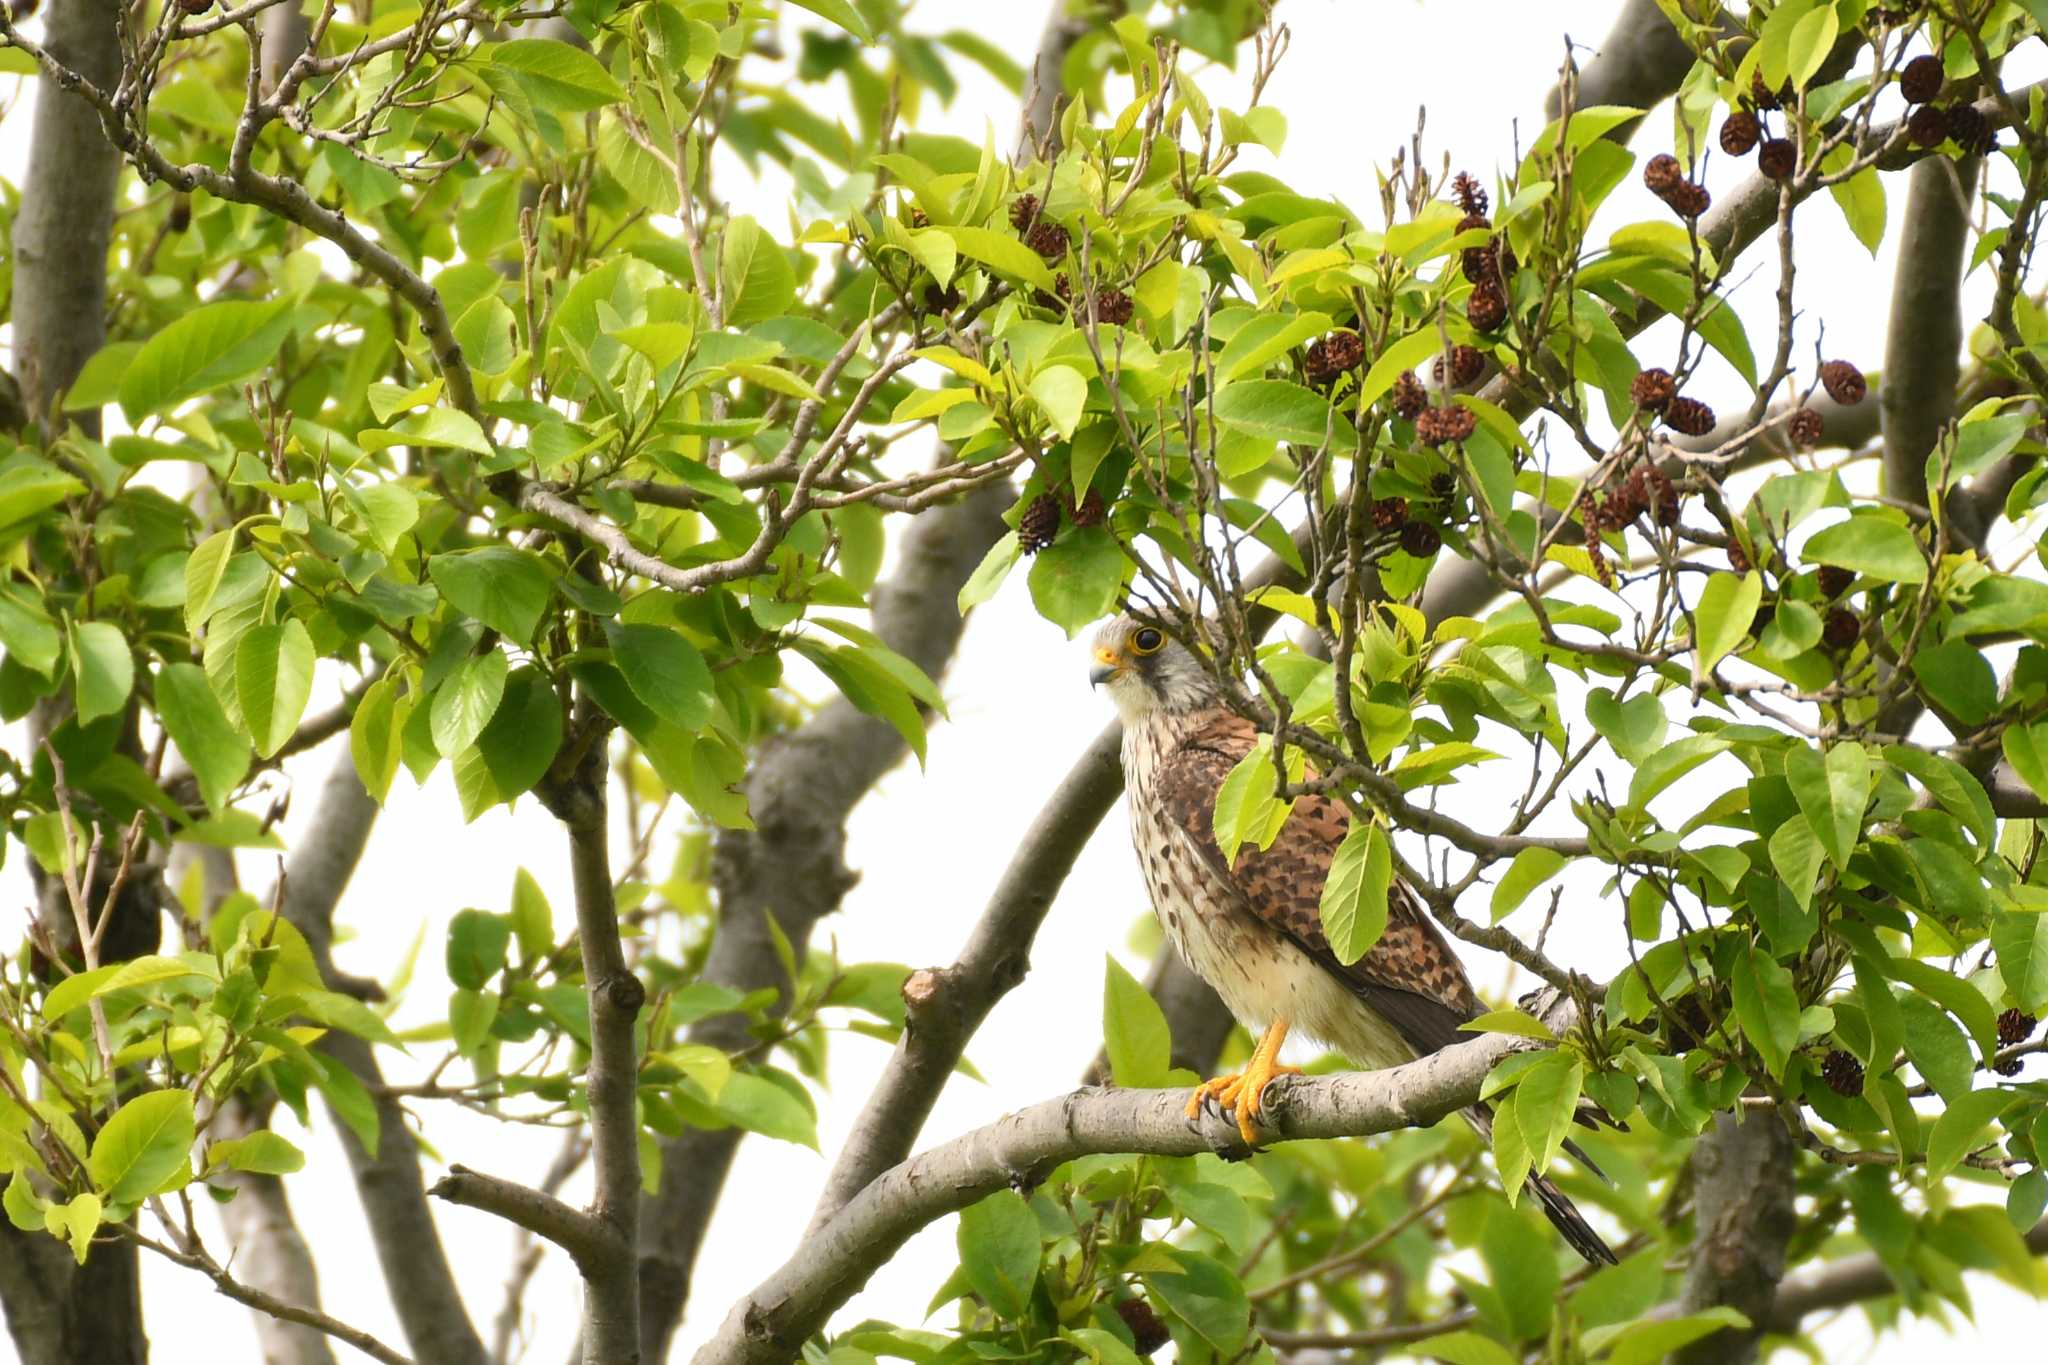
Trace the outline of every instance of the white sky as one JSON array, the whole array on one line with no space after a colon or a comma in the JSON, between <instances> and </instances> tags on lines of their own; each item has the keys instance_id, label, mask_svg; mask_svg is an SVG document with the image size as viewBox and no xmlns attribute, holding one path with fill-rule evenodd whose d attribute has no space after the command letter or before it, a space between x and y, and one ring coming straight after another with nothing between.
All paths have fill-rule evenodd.
<instances>
[{"instance_id":1,"label":"white sky","mask_svg":"<svg viewBox=\"0 0 2048 1365\"><path fill-rule=\"evenodd\" d=\"M1028 820L1108 712L1085 684L1086 652L1032 612L1021 571L973 619L946 687L952 720L933 729L926 771L909 764L890 774L852 818L850 860L863 877L819 939L835 936L843 959L950 963ZM1488 179L1512 158L1514 125L1527 145L1569 36L1584 48L1598 44L1619 5L1613 0L1439 0L1436 4L1287 0L1293 46L1267 97L1287 114L1291 133L1279 166L1252 147L1240 167L1273 170L1306 194L1337 196L1374 222L1373 166L1388 164L1428 106L1427 153ZM505 909L516 865L534 873L562 915L570 901L566 849L556 824L529 799L464 827L445 766L421 791L402 776L341 911L346 970L388 977L424 922L426 943L398 1028L434 1018L447 994L440 953L448 917L465 906ZM925 1129L935 1143L1071 1086L1098 1045L1102 956L1113 951L1142 972L1127 938L1148 908L1118 809L1088 847L1040 935L1033 973L997 1007L969 1052L990 1085L955 1079ZM780 1263L800 1237L828 1161L889 1053L881 1044L846 1034L835 1040L831 1092L820 1095L822 1156L757 1137L744 1142L697 1273L675 1359L687 1359L738 1297ZM320 1261L325 1309L403 1349L337 1144L322 1113L306 1135L280 1110L278 1129L308 1149L310 1168L288 1186ZM1873 262L1826 204L1800 215L1801 307L1825 315L1831 350L1875 369L1882 354L1891 255ZM248 1314L190 1273L145 1257L146 1308L163 1365L258 1358ZM424 1114L443 1158L532 1180L554 1152L554 1136L439 1107ZM917 1237L842 1313L842 1323L876 1315L912 1325L953 1263L951 1218ZM482 1213L440 1209L441 1229L474 1320L487 1335L508 1270L506 1229ZM1036 46L1045 4L926 0L915 23L934 33L966 24L1023 61ZM576 1277L561 1256L550 1256L525 1299L530 1361L563 1361L577 1322ZM1601 978L1625 964L1616 907L1585 899L1561 916L1550 941L1552 956ZM927 112L923 125L977 139L990 121L1003 147L1015 125L1015 99L964 62L953 108ZM1874 1346L1859 1317L1823 1330L1828 1359L1910 1362L1949 1341L1925 1323ZM1978 1277L1978 1341L2017 1348L2039 1307L2010 1288ZM287 766L300 791L283 828L288 841L303 833L335 748ZM25 97L0 121L0 176L20 184L30 111ZM721 192L780 233L784 181L751 188L732 174ZM1615 194L1593 236L1663 212L1633 178ZM1760 272L1737 294L1760 352L1771 334L1771 277ZM1444 807L1485 826L1499 787L1483 780L1445 794ZM1694 392L1733 405L1740 389L1730 370L1710 359ZM1217 107L1242 107L1243 81L1219 70L1196 77ZM29 902L21 858L0 869L0 905ZM1483 991L1507 986L1501 963L1465 955ZM1668 145L1668 106L1639 138L1641 147ZM1649 364L1676 336L1666 327L1636 347ZM1725 193L1747 168L1712 167L1708 187ZM386 1071L401 1082L425 1068L387 1056ZM269 862L246 859L244 880L267 886ZM1980 271L1968 296L1979 317L1990 290ZM2036 79L2037 50L2015 78ZM1889 182L1895 222L1905 187Z\"/></svg>"}]
</instances>

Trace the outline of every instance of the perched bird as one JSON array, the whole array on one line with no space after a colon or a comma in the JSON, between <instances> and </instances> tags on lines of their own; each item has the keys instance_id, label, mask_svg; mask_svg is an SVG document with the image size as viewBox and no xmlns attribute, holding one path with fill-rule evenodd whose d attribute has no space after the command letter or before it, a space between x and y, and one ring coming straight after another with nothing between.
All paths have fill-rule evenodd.
<instances>
[{"instance_id":1,"label":"perched bird","mask_svg":"<svg viewBox=\"0 0 2048 1365\"><path fill-rule=\"evenodd\" d=\"M1255 1143L1263 1091L1274 1077L1299 1071L1277 1061L1290 1030L1298 1030L1368 1069L1399 1065L1471 1037L1458 1030L1483 1010L1466 973L1411 890L1395 879L1384 936L1358 962L1340 964L1323 932L1319 904L1335 851L1350 828L1349 810L1318 794L1301 798L1277 838L1264 851L1248 844L1229 865L1214 835L1213 814L1220 785L1258 740L1254 725L1234 713L1199 659L1157 627L1126 615L1106 623L1095 636L1091 683L1107 687L1124 723L1122 755L1134 843L1156 913L1177 950L1259 1040L1243 1072L1206 1081L1188 1103L1190 1119L1211 1099L1234 1116L1247 1143ZM1532 1173L1527 1182L1566 1241L1589 1262L1614 1264L1615 1256L1569 1200L1548 1180ZM1481 1103L1465 1113L1483 1136L1491 1135L1491 1110ZM1573 1143L1566 1149L1592 1169Z\"/></svg>"}]
</instances>

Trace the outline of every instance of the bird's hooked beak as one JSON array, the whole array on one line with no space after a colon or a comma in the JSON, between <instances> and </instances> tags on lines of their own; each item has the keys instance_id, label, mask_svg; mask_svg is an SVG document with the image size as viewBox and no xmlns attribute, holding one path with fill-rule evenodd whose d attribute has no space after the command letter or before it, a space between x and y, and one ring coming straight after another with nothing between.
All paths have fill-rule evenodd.
<instances>
[{"instance_id":1,"label":"bird's hooked beak","mask_svg":"<svg viewBox=\"0 0 2048 1365\"><path fill-rule=\"evenodd\" d=\"M1119 652L1107 646L1098 646L1094 651L1095 665L1090 669L1089 676L1091 687L1098 688L1113 678L1125 668L1126 664Z\"/></svg>"}]
</instances>

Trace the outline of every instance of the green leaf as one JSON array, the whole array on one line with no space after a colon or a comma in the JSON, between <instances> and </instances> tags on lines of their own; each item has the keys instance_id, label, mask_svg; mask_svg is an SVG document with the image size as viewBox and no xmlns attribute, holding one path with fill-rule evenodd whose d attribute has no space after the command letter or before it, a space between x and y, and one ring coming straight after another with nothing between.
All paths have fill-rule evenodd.
<instances>
[{"instance_id":1,"label":"green leaf","mask_svg":"<svg viewBox=\"0 0 2048 1365\"><path fill-rule=\"evenodd\" d=\"M1999 970L2018 1007L2036 1015L2048 1012L2048 914L2001 912L1992 919L1991 936Z\"/></svg>"},{"instance_id":2,"label":"green leaf","mask_svg":"<svg viewBox=\"0 0 2048 1365\"><path fill-rule=\"evenodd\" d=\"M69 498L85 492L86 485L52 465L17 452L9 457L8 466L0 475L0 527L10 527L36 516Z\"/></svg>"},{"instance_id":3,"label":"green leaf","mask_svg":"<svg viewBox=\"0 0 2048 1365\"><path fill-rule=\"evenodd\" d=\"M795 275L784 249L749 216L740 216L726 226L721 249L720 273L725 293L725 323L731 327L742 327L780 316L788 310L795 299Z\"/></svg>"},{"instance_id":4,"label":"green leaf","mask_svg":"<svg viewBox=\"0 0 2048 1365\"><path fill-rule=\"evenodd\" d=\"M505 691L509 665L503 652L495 648L464 660L436 690L430 709L430 732L436 749L445 757L455 757L472 744L498 710Z\"/></svg>"},{"instance_id":5,"label":"green leaf","mask_svg":"<svg viewBox=\"0 0 2048 1365\"><path fill-rule=\"evenodd\" d=\"M1485 1210L1480 1242L1481 1255L1506 1314L1508 1331L1519 1341L1542 1336L1554 1318L1560 1280L1552 1232L1548 1225L1538 1226L1529 1216L1498 1203Z\"/></svg>"},{"instance_id":6,"label":"green leaf","mask_svg":"<svg viewBox=\"0 0 2048 1365\"><path fill-rule=\"evenodd\" d=\"M129 363L119 383L119 401L131 425L187 399L255 376L271 363L294 322L290 301L224 300L189 310L145 342Z\"/></svg>"},{"instance_id":7,"label":"green leaf","mask_svg":"<svg viewBox=\"0 0 2048 1365\"><path fill-rule=\"evenodd\" d=\"M1597 1358L1603 1356L1612 1365L1646 1365L1667 1360L1681 1348L1725 1328L1746 1329L1750 1320L1735 1309L1715 1306L1700 1313L1668 1319L1650 1319L1606 1325L1587 1332L1583 1341L1587 1351Z\"/></svg>"},{"instance_id":8,"label":"green leaf","mask_svg":"<svg viewBox=\"0 0 2048 1365\"><path fill-rule=\"evenodd\" d=\"M2028 726L2010 725L2001 736L2004 755L2017 774L2037 796L2048 799L2048 723L2038 723Z\"/></svg>"},{"instance_id":9,"label":"green leaf","mask_svg":"<svg viewBox=\"0 0 2048 1365\"><path fill-rule=\"evenodd\" d=\"M310 698L317 655L315 646L304 625L294 617L279 625L252 626L237 643L234 658L235 689L241 712L258 754L269 759L290 740Z\"/></svg>"},{"instance_id":10,"label":"green leaf","mask_svg":"<svg viewBox=\"0 0 2048 1365\"><path fill-rule=\"evenodd\" d=\"M1228 1360L1238 1352L1250 1331L1250 1304L1241 1282L1229 1269L1210 1258L1179 1249L1166 1252L1178 1265L1177 1272L1153 1271L1144 1274L1144 1283L1153 1296L1189 1328L1221 1358Z\"/></svg>"},{"instance_id":11,"label":"green leaf","mask_svg":"<svg viewBox=\"0 0 2048 1365\"><path fill-rule=\"evenodd\" d=\"M1540 1020L1520 1009L1509 1007L1491 1011L1459 1025L1459 1031L1477 1033L1498 1033L1555 1043L1558 1037Z\"/></svg>"},{"instance_id":12,"label":"green leaf","mask_svg":"<svg viewBox=\"0 0 2048 1365\"><path fill-rule=\"evenodd\" d=\"M564 730L561 703L544 672L535 665L525 665L513 671L506 682L503 699L474 744L489 775L496 799L508 801L532 788L547 774L559 751Z\"/></svg>"},{"instance_id":13,"label":"green leaf","mask_svg":"<svg viewBox=\"0 0 2048 1365\"><path fill-rule=\"evenodd\" d=\"M202 668L190 663L173 663L160 669L155 684L155 699L159 718L198 782L202 798L216 815L223 809L229 796L247 773L251 757L250 746L228 720Z\"/></svg>"},{"instance_id":14,"label":"green leaf","mask_svg":"<svg viewBox=\"0 0 2048 1365\"><path fill-rule=\"evenodd\" d=\"M544 892L530 873L523 867L516 870L509 917L524 962L532 963L540 961L552 951L554 940L552 912Z\"/></svg>"},{"instance_id":15,"label":"green leaf","mask_svg":"<svg viewBox=\"0 0 2048 1365\"><path fill-rule=\"evenodd\" d=\"M1246 377L1258 377L1268 364L1298 346L1330 330L1332 321L1327 313L1310 312L1299 314L1268 313L1256 315L1233 334L1216 360L1216 371L1220 381L1226 385Z\"/></svg>"},{"instance_id":16,"label":"green leaf","mask_svg":"<svg viewBox=\"0 0 2048 1365\"><path fill-rule=\"evenodd\" d=\"M677 631L654 625L606 622L606 631L617 666L635 695L660 718L684 730L696 731L708 724L712 714L714 691L713 680L701 653Z\"/></svg>"},{"instance_id":17,"label":"green leaf","mask_svg":"<svg viewBox=\"0 0 2048 1365\"><path fill-rule=\"evenodd\" d=\"M790 2L819 16L851 33L863 43L874 43L875 36L864 18L849 0L790 0Z\"/></svg>"},{"instance_id":18,"label":"green leaf","mask_svg":"<svg viewBox=\"0 0 2048 1365\"><path fill-rule=\"evenodd\" d=\"M1171 1068L1169 1027L1158 1001L1112 957L1107 957L1103 1004L1104 1049L1110 1064L1112 1083L1124 1087L1154 1087L1164 1084Z\"/></svg>"},{"instance_id":19,"label":"green leaf","mask_svg":"<svg viewBox=\"0 0 2048 1365\"><path fill-rule=\"evenodd\" d=\"M231 529L214 533L199 543L188 557L184 572L185 597L184 612L187 632L196 632L208 617L213 599L225 574L234 547L234 533Z\"/></svg>"},{"instance_id":20,"label":"green leaf","mask_svg":"<svg viewBox=\"0 0 2048 1365\"><path fill-rule=\"evenodd\" d=\"M1711 575L1695 610L1697 629L1694 654L1694 678L1703 678L1747 636L1761 600L1762 582L1760 575L1752 571L1738 576L1730 572Z\"/></svg>"},{"instance_id":21,"label":"green leaf","mask_svg":"<svg viewBox=\"0 0 2048 1365\"><path fill-rule=\"evenodd\" d=\"M1038 1220L1024 1199L1012 1190L999 1190L962 1211L955 1238L962 1271L976 1294L1000 1317L1017 1320L1027 1314L1041 1261L1041 1238Z\"/></svg>"},{"instance_id":22,"label":"green leaf","mask_svg":"<svg viewBox=\"0 0 2048 1365\"><path fill-rule=\"evenodd\" d=\"M590 53L569 43L548 39L514 39L480 51L488 65L511 75L539 106L559 116L586 113L626 99L626 92Z\"/></svg>"},{"instance_id":23,"label":"green leaf","mask_svg":"<svg viewBox=\"0 0 2048 1365\"><path fill-rule=\"evenodd\" d=\"M132 1205L181 1182L188 1173L188 1153L196 1134L193 1093L176 1088L148 1093L128 1101L111 1116L93 1140L88 1169L96 1189L108 1205Z\"/></svg>"},{"instance_id":24,"label":"green leaf","mask_svg":"<svg viewBox=\"0 0 2048 1365\"><path fill-rule=\"evenodd\" d=\"M1388 891L1392 876L1391 849L1385 830L1374 821L1352 827L1334 855L1320 901L1321 922L1334 954L1342 965L1355 962L1378 942L1386 927L1388 914Z\"/></svg>"},{"instance_id":25,"label":"green leaf","mask_svg":"<svg viewBox=\"0 0 2048 1365\"><path fill-rule=\"evenodd\" d=\"M1052 272L1038 255L1011 235L971 226L950 226L946 230L960 254L970 257L1001 274L1013 277L1050 294L1057 286Z\"/></svg>"},{"instance_id":26,"label":"green leaf","mask_svg":"<svg viewBox=\"0 0 2048 1365\"><path fill-rule=\"evenodd\" d=\"M403 730L411 709L409 704L400 712L397 685L387 677L372 682L359 701L350 726L351 752L358 776L370 797L381 806L385 801L403 754Z\"/></svg>"},{"instance_id":27,"label":"green leaf","mask_svg":"<svg viewBox=\"0 0 2048 1365\"><path fill-rule=\"evenodd\" d=\"M548 568L532 553L504 546L489 546L474 550L433 556L428 563L429 575L447 601L461 611L519 643L529 643L546 606L553 580Z\"/></svg>"},{"instance_id":28,"label":"green leaf","mask_svg":"<svg viewBox=\"0 0 2048 1365\"><path fill-rule=\"evenodd\" d=\"M451 918L445 951L446 970L452 984L464 989L482 991L505 965L512 929L510 917L477 909L463 909Z\"/></svg>"},{"instance_id":29,"label":"green leaf","mask_svg":"<svg viewBox=\"0 0 2048 1365\"><path fill-rule=\"evenodd\" d=\"M1968 728L1981 725L1998 709L1998 684L1989 662L1975 645L1966 640L1952 639L1919 649L1912 658L1912 672L1930 701Z\"/></svg>"},{"instance_id":30,"label":"green leaf","mask_svg":"<svg viewBox=\"0 0 2048 1365\"><path fill-rule=\"evenodd\" d=\"M1213 406L1216 419L1224 425L1252 436L1320 449L1327 440L1333 450L1348 451L1356 446L1356 433L1347 419L1337 412L1325 397L1294 382L1276 379L1254 379L1228 384L1215 395Z\"/></svg>"},{"instance_id":31,"label":"green leaf","mask_svg":"<svg viewBox=\"0 0 2048 1365\"><path fill-rule=\"evenodd\" d=\"M1583 1063L1575 1056L1559 1052L1544 1057L1524 1071L1513 1093L1517 1124L1530 1151L1534 1169L1540 1173L1548 1168L1573 1124L1584 1078Z\"/></svg>"},{"instance_id":32,"label":"green leaf","mask_svg":"<svg viewBox=\"0 0 2048 1365\"><path fill-rule=\"evenodd\" d=\"M1951 1104L1970 1090L1975 1062L1963 1033L1944 1010L1918 994L1907 992L1897 998L1904 1030L1904 1051L1920 1075Z\"/></svg>"},{"instance_id":33,"label":"green leaf","mask_svg":"<svg viewBox=\"0 0 2048 1365\"><path fill-rule=\"evenodd\" d=\"M1447 1362L1451 1365L1518 1365L1520 1358L1495 1341L1474 1331L1464 1330L1433 1336L1415 1343L1412 1349L1417 1356Z\"/></svg>"},{"instance_id":34,"label":"green leaf","mask_svg":"<svg viewBox=\"0 0 2048 1365\"><path fill-rule=\"evenodd\" d=\"M1090 623L1108 614L1116 601L1130 564L1114 537L1102 526L1073 530L1035 556L1028 578L1032 599L1040 614L1065 630L1070 638Z\"/></svg>"},{"instance_id":35,"label":"green leaf","mask_svg":"<svg viewBox=\"0 0 2048 1365\"><path fill-rule=\"evenodd\" d=\"M1655 750L1640 762L1630 783L1628 805L1640 809L1678 778L1728 749L1731 741L1717 735L1694 733Z\"/></svg>"},{"instance_id":36,"label":"green leaf","mask_svg":"<svg viewBox=\"0 0 2048 1365\"><path fill-rule=\"evenodd\" d=\"M2001 1089L1970 1090L1953 1098L1934 1125L1927 1141L1926 1179L1932 1184L1946 1178L1979 1143L1978 1139L1984 1128L2015 1102L2014 1094Z\"/></svg>"},{"instance_id":37,"label":"green leaf","mask_svg":"<svg viewBox=\"0 0 2048 1365\"><path fill-rule=\"evenodd\" d=\"M1659 699L1654 694L1642 693L1618 704L1610 690L1595 687L1588 692L1585 703L1586 718L1621 758L1638 765L1660 748L1668 726L1668 718Z\"/></svg>"},{"instance_id":38,"label":"green leaf","mask_svg":"<svg viewBox=\"0 0 2048 1365\"><path fill-rule=\"evenodd\" d=\"M1521 905L1532 892L1562 869L1567 860L1562 854L1545 847L1528 847L1518 851L1493 893L1490 907L1492 923L1498 924Z\"/></svg>"},{"instance_id":39,"label":"green leaf","mask_svg":"<svg viewBox=\"0 0 2048 1365\"><path fill-rule=\"evenodd\" d=\"M68 1243L78 1265L83 1266L87 1260L92 1240L102 1220L103 1211L101 1198L90 1192L82 1192L65 1204L48 1207L45 1212L45 1229Z\"/></svg>"},{"instance_id":40,"label":"green leaf","mask_svg":"<svg viewBox=\"0 0 2048 1365\"><path fill-rule=\"evenodd\" d=\"M1439 333L1432 327L1410 333L1383 350L1369 368L1361 384L1359 399L1360 407L1369 406L1391 390L1400 372L1410 370L1443 348Z\"/></svg>"},{"instance_id":41,"label":"green leaf","mask_svg":"<svg viewBox=\"0 0 2048 1365\"><path fill-rule=\"evenodd\" d=\"M1028 392L1061 437L1071 440L1079 424L1088 391L1087 380L1078 372L1066 365L1048 367L1033 377L1028 386Z\"/></svg>"},{"instance_id":42,"label":"green leaf","mask_svg":"<svg viewBox=\"0 0 2048 1365\"><path fill-rule=\"evenodd\" d=\"M1845 868L1859 841L1865 809L1875 780L1867 752L1857 743L1850 741L1833 745L1825 757L1805 747L1786 754L1786 779L1819 845L1838 868Z\"/></svg>"},{"instance_id":43,"label":"green leaf","mask_svg":"<svg viewBox=\"0 0 2048 1365\"><path fill-rule=\"evenodd\" d=\"M1752 947L1735 955L1730 977L1736 1014L1743 1033L1762 1058L1772 1077L1782 1078L1791 1051L1798 1041L1800 1010L1791 974L1767 953Z\"/></svg>"},{"instance_id":44,"label":"green leaf","mask_svg":"<svg viewBox=\"0 0 2048 1365\"><path fill-rule=\"evenodd\" d=\"M957 609L963 617L973 608L992 598L1022 554L1016 531L1008 531L991 547L959 592L956 602Z\"/></svg>"},{"instance_id":45,"label":"green leaf","mask_svg":"<svg viewBox=\"0 0 2048 1365\"><path fill-rule=\"evenodd\" d=\"M1926 581L1927 567L1918 542L1911 531L1896 522L1873 515L1855 515L1810 537L1800 554L1809 563L1834 565L1887 581L1916 585Z\"/></svg>"},{"instance_id":46,"label":"green leaf","mask_svg":"<svg viewBox=\"0 0 2048 1365\"><path fill-rule=\"evenodd\" d=\"M366 451L378 451L401 445L408 445L465 451L487 457L496 453L490 439L473 417L454 408L436 407L407 416L395 427L369 429L359 433L358 441Z\"/></svg>"},{"instance_id":47,"label":"green leaf","mask_svg":"<svg viewBox=\"0 0 2048 1365\"><path fill-rule=\"evenodd\" d=\"M11 661L46 678L50 677L62 652L63 640L56 626L39 603L25 591L6 584L0 584L0 647Z\"/></svg>"},{"instance_id":48,"label":"green leaf","mask_svg":"<svg viewBox=\"0 0 2048 1365\"><path fill-rule=\"evenodd\" d=\"M264 1128L237 1138L213 1142L207 1147L205 1165L207 1170L229 1169L264 1175L287 1175L303 1169L305 1156L292 1142L272 1131Z\"/></svg>"},{"instance_id":49,"label":"green leaf","mask_svg":"<svg viewBox=\"0 0 2048 1365\"><path fill-rule=\"evenodd\" d=\"M77 719L82 726L122 711L132 690L134 679L133 657L126 638L117 626L104 622L90 622L76 625L71 632L72 663L75 676Z\"/></svg>"},{"instance_id":50,"label":"green leaf","mask_svg":"<svg viewBox=\"0 0 2048 1365\"><path fill-rule=\"evenodd\" d=\"M753 1072L737 1071L730 1075L718 1096L715 1107L721 1116L746 1129L771 1138L817 1149L816 1120L810 1109L789 1090Z\"/></svg>"}]
</instances>

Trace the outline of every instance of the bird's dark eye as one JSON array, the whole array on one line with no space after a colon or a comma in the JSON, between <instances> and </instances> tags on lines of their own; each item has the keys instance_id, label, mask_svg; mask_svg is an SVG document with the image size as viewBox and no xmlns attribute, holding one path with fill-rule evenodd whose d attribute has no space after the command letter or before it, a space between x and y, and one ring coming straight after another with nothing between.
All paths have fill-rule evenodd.
<instances>
[{"instance_id":1,"label":"bird's dark eye","mask_svg":"<svg viewBox=\"0 0 2048 1365\"><path fill-rule=\"evenodd\" d=\"M1140 654L1149 654L1157 651L1162 647L1165 637L1161 631L1152 627L1144 627L1135 632L1132 638L1133 649Z\"/></svg>"}]
</instances>

